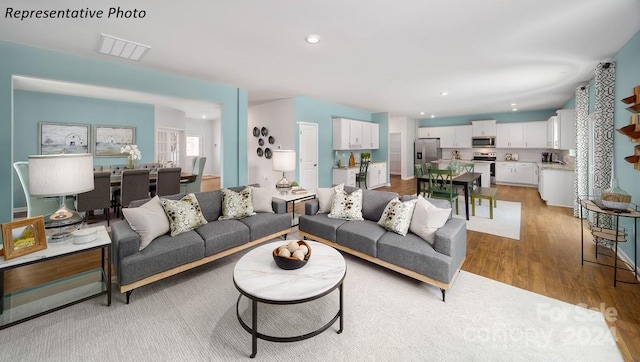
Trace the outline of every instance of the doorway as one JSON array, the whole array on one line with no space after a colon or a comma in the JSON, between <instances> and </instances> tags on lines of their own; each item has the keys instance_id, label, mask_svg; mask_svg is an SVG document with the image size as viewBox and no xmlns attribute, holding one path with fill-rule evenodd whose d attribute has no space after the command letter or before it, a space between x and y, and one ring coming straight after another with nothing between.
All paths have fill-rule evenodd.
<instances>
[{"instance_id":1,"label":"doorway","mask_svg":"<svg viewBox=\"0 0 640 362\"><path fill-rule=\"evenodd\" d=\"M299 157L298 161L299 177L299 183L300 187L310 190L317 190L318 184L318 125L314 123L299 122L299 138L298 151Z\"/></svg>"},{"instance_id":2,"label":"doorway","mask_svg":"<svg viewBox=\"0 0 640 362\"><path fill-rule=\"evenodd\" d=\"M402 158L401 133L389 133L389 170L391 175L402 175Z\"/></svg>"}]
</instances>

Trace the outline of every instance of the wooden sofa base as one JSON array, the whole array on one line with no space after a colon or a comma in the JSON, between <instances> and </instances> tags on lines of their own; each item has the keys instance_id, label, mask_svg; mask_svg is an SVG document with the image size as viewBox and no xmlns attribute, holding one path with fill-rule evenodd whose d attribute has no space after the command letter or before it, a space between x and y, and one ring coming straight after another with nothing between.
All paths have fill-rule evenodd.
<instances>
[{"instance_id":1,"label":"wooden sofa base","mask_svg":"<svg viewBox=\"0 0 640 362\"><path fill-rule=\"evenodd\" d=\"M208 263L243 250L250 248L266 241L271 240L277 237L284 236L291 232L291 228L274 233L261 238L239 246L228 249L202 259L173 268L148 277L127 285L120 285L119 288L121 294L127 292L127 303L128 305L130 292L135 289L182 272Z\"/></svg>"},{"instance_id":2,"label":"wooden sofa base","mask_svg":"<svg viewBox=\"0 0 640 362\"><path fill-rule=\"evenodd\" d=\"M445 283L426 276L413 271L371 256L367 254L357 251L339 244L302 231L300 231L300 235L311 240L321 242L334 248L345 252L399 273L420 281L441 288L443 302L445 299L445 292L451 288L466 258L463 258L461 262L457 267L457 271L449 283Z\"/></svg>"}]
</instances>

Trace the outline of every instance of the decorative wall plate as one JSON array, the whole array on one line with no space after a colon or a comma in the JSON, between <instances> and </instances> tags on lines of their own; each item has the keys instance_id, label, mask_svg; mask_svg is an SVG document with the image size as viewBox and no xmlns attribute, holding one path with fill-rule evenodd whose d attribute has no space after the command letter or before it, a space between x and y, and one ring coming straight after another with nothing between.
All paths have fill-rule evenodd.
<instances>
[{"instance_id":1,"label":"decorative wall plate","mask_svg":"<svg viewBox=\"0 0 640 362\"><path fill-rule=\"evenodd\" d=\"M266 136L268 135L268 131L266 127L262 127L261 130L261 132L262 136Z\"/></svg>"},{"instance_id":2,"label":"decorative wall plate","mask_svg":"<svg viewBox=\"0 0 640 362\"><path fill-rule=\"evenodd\" d=\"M274 144L275 140L273 136L269 136L268 140L269 144Z\"/></svg>"},{"instance_id":3,"label":"decorative wall plate","mask_svg":"<svg viewBox=\"0 0 640 362\"><path fill-rule=\"evenodd\" d=\"M253 137L260 137L260 128L257 127L253 127Z\"/></svg>"},{"instance_id":4,"label":"decorative wall plate","mask_svg":"<svg viewBox=\"0 0 640 362\"><path fill-rule=\"evenodd\" d=\"M270 148L266 148L264 152L264 154L265 158L270 159L271 159L272 155L272 152Z\"/></svg>"},{"instance_id":5,"label":"decorative wall plate","mask_svg":"<svg viewBox=\"0 0 640 362\"><path fill-rule=\"evenodd\" d=\"M261 137L258 142L259 144L259 146L263 146L264 145L264 141Z\"/></svg>"},{"instance_id":6,"label":"decorative wall plate","mask_svg":"<svg viewBox=\"0 0 640 362\"><path fill-rule=\"evenodd\" d=\"M263 152L262 148L257 148L257 153L258 157L262 157L263 156Z\"/></svg>"}]
</instances>

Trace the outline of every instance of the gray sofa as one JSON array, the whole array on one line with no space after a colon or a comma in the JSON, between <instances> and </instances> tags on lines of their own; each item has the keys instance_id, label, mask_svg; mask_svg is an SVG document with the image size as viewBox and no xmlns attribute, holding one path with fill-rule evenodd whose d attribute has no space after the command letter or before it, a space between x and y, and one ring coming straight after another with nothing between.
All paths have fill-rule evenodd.
<instances>
[{"instance_id":1,"label":"gray sofa","mask_svg":"<svg viewBox=\"0 0 640 362\"><path fill-rule=\"evenodd\" d=\"M238 220L217 220L221 214L222 196L221 190L195 193L204 216L208 223L188 232L173 236L166 234L155 239L140 252L140 237L130 226L126 220L114 222L111 227L112 239L112 258L121 294L126 292L127 305L134 289L248 248L280 236L284 236L291 231L291 215L286 212L286 203L277 199L272 199L273 214L264 212ZM131 203L130 207L138 207L149 200L139 200ZM165 198L179 200L184 194L165 196ZM241 191L244 187L229 188L235 191Z\"/></svg>"},{"instance_id":2,"label":"gray sofa","mask_svg":"<svg viewBox=\"0 0 640 362\"><path fill-rule=\"evenodd\" d=\"M466 257L466 241L467 237L465 220L449 217L445 225L436 231L434 245L430 244L416 235L410 232L405 236L386 230L377 224L388 202L400 195L391 192L363 190L362 211L364 221L346 220L328 218L327 214L318 214L319 204L318 199L309 201L305 204L305 215L299 216L299 230L303 237L325 243L337 249L351 254L429 284L437 286L441 289L443 302L445 299L445 293L451 286ZM429 199L437 207L450 208L449 201ZM353 192L356 188L345 186L345 192ZM401 200L406 201L416 196L402 196Z\"/></svg>"}]
</instances>

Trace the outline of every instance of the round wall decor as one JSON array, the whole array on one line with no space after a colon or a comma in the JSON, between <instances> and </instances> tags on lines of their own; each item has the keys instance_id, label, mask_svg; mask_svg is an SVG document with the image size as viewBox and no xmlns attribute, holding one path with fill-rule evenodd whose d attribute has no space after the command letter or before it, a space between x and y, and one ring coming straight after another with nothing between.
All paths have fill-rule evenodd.
<instances>
[{"instance_id":1,"label":"round wall decor","mask_svg":"<svg viewBox=\"0 0 640 362\"><path fill-rule=\"evenodd\" d=\"M269 144L274 144L275 140L273 136L269 136L268 140Z\"/></svg>"},{"instance_id":2,"label":"round wall decor","mask_svg":"<svg viewBox=\"0 0 640 362\"><path fill-rule=\"evenodd\" d=\"M265 158L270 159L271 159L272 155L272 152L270 148L266 148L264 152L264 154Z\"/></svg>"},{"instance_id":3,"label":"round wall decor","mask_svg":"<svg viewBox=\"0 0 640 362\"><path fill-rule=\"evenodd\" d=\"M254 127L253 130L253 136L255 137L259 137L260 135L260 129L258 127Z\"/></svg>"},{"instance_id":4,"label":"round wall decor","mask_svg":"<svg viewBox=\"0 0 640 362\"><path fill-rule=\"evenodd\" d=\"M261 132L262 136L266 136L268 135L268 131L266 127L262 127L261 130Z\"/></svg>"},{"instance_id":5,"label":"round wall decor","mask_svg":"<svg viewBox=\"0 0 640 362\"><path fill-rule=\"evenodd\" d=\"M257 153L258 157L262 157L263 156L263 152L262 148L257 148Z\"/></svg>"}]
</instances>

